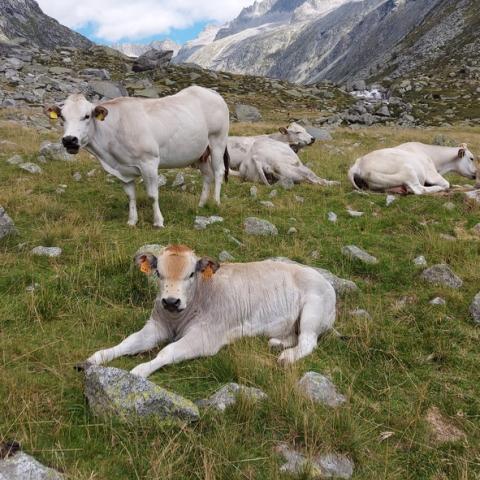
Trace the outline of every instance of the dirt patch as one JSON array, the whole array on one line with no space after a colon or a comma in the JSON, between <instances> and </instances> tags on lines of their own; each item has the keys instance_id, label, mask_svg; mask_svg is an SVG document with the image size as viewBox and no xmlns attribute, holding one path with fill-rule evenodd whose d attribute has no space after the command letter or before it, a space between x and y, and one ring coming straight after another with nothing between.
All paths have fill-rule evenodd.
<instances>
[{"instance_id":1,"label":"dirt patch","mask_svg":"<svg viewBox=\"0 0 480 480\"><path fill-rule=\"evenodd\" d=\"M426 418L436 443L444 443L454 441L462 440L466 438L466 434L451 423L442 415L438 407L432 406L427 413Z\"/></svg>"}]
</instances>

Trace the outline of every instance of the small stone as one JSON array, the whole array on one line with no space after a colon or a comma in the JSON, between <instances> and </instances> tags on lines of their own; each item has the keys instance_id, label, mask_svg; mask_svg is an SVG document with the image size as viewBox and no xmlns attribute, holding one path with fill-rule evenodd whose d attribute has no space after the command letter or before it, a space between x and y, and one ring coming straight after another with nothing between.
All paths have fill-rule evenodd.
<instances>
[{"instance_id":1,"label":"small stone","mask_svg":"<svg viewBox=\"0 0 480 480\"><path fill-rule=\"evenodd\" d=\"M472 317L475 324L480 325L480 291L474 298L474 299L470 307L470 312Z\"/></svg>"},{"instance_id":2,"label":"small stone","mask_svg":"<svg viewBox=\"0 0 480 480\"><path fill-rule=\"evenodd\" d=\"M347 209L348 214L352 217L356 218L358 217L362 217L364 214L364 212L356 211L351 209Z\"/></svg>"},{"instance_id":3,"label":"small stone","mask_svg":"<svg viewBox=\"0 0 480 480\"><path fill-rule=\"evenodd\" d=\"M210 216L209 219L210 224L216 223L220 223L224 221L224 219L223 217L212 215L214 216Z\"/></svg>"},{"instance_id":4,"label":"small stone","mask_svg":"<svg viewBox=\"0 0 480 480\"><path fill-rule=\"evenodd\" d=\"M61 143L56 143L45 141L40 146L39 154L45 157L50 160L69 161L75 161L77 156L69 154Z\"/></svg>"},{"instance_id":5,"label":"small stone","mask_svg":"<svg viewBox=\"0 0 480 480\"><path fill-rule=\"evenodd\" d=\"M138 249L135 254L134 257L136 257L141 254L148 253L150 253L159 256L164 248L164 246L159 244L145 244Z\"/></svg>"},{"instance_id":6,"label":"small stone","mask_svg":"<svg viewBox=\"0 0 480 480\"><path fill-rule=\"evenodd\" d=\"M41 167L34 163L30 162L26 162L18 165L19 168L33 174L40 174L43 172L42 171Z\"/></svg>"},{"instance_id":7,"label":"small stone","mask_svg":"<svg viewBox=\"0 0 480 480\"><path fill-rule=\"evenodd\" d=\"M38 289L41 286L37 283L32 283L32 284L26 287L26 291L30 293L31 293Z\"/></svg>"},{"instance_id":8,"label":"small stone","mask_svg":"<svg viewBox=\"0 0 480 480\"><path fill-rule=\"evenodd\" d=\"M219 256L218 257L220 262L231 262L235 260L235 259L229 252L224 250L225 251L220 252Z\"/></svg>"},{"instance_id":9,"label":"small stone","mask_svg":"<svg viewBox=\"0 0 480 480\"><path fill-rule=\"evenodd\" d=\"M197 402L197 405L201 407L211 407L221 412L225 411L227 407L235 404L239 395L242 395L250 400L256 401L268 399L267 395L261 390L256 388L248 387L234 383L229 383L221 388L210 397Z\"/></svg>"},{"instance_id":10,"label":"small stone","mask_svg":"<svg viewBox=\"0 0 480 480\"><path fill-rule=\"evenodd\" d=\"M333 212L328 212L328 220L333 223L336 223L338 219L338 215Z\"/></svg>"},{"instance_id":11,"label":"small stone","mask_svg":"<svg viewBox=\"0 0 480 480\"><path fill-rule=\"evenodd\" d=\"M351 311L350 310L350 315L360 318L371 319L369 312L363 309L356 309Z\"/></svg>"},{"instance_id":12,"label":"small stone","mask_svg":"<svg viewBox=\"0 0 480 480\"><path fill-rule=\"evenodd\" d=\"M252 186L250 189L250 193L251 197L256 198L257 198L257 193L258 191L256 186Z\"/></svg>"},{"instance_id":13,"label":"small stone","mask_svg":"<svg viewBox=\"0 0 480 480\"><path fill-rule=\"evenodd\" d=\"M65 478L57 471L45 466L29 455L21 451L15 453L12 455L0 460L0 480L61 480Z\"/></svg>"},{"instance_id":14,"label":"small stone","mask_svg":"<svg viewBox=\"0 0 480 480\"><path fill-rule=\"evenodd\" d=\"M76 182L80 182L82 179L82 174L80 172L76 172L73 174L73 178Z\"/></svg>"},{"instance_id":15,"label":"small stone","mask_svg":"<svg viewBox=\"0 0 480 480\"><path fill-rule=\"evenodd\" d=\"M62 249L58 247L51 247L37 246L31 250L31 254L39 256L45 256L53 258L55 257L59 257L62 253Z\"/></svg>"},{"instance_id":16,"label":"small stone","mask_svg":"<svg viewBox=\"0 0 480 480\"><path fill-rule=\"evenodd\" d=\"M451 241L455 241L458 239L455 236L447 234L443 234L443 233L438 236L444 240Z\"/></svg>"},{"instance_id":17,"label":"small stone","mask_svg":"<svg viewBox=\"0 0 480 480\"><path fill-rule=\"evenodd\" d=\"M454 203L452 202L445 202L447 203L443 204L443 208L447 209L445 210L453 211L456 207Z\"/></svg>"},{"instance_id":18,"label":"small stone","mask_svg":"<svg viewBox=\"0 0 480 480\"><path fill-rule=\"evenodd\" d=\"M198 230L206 229L208 225L215 223L223 222L225 220L221 217L217 216L203 217L205 216L196 216L195 219L194 224L194 228Z\"/></svg>"},{"instance_id":19,"label":"small stone","mask_svg":"<svg viewBox=\"0 0 480 480\"><path fill-rule=\"evenodd\" d=\"M304 203L305 199L303 197L296 195L294 197L297 202L300 203Z\"/></svg>"},{"instance_id":20,"label":"small stone","mask_svg":"<svg viewBox=\"0 0 480 480\"><path fill-rule=\"evenodd\" d=\"M0 206L0 239L2 239L7 236L16 234L16 229L13 221L10 217L6 212L4 208Z\"/></svg>"},{"instance_id":21,"label":"small stone","mask_svg":"<svg viewBox=\"0 0 480 480\"><path fill-rule=\"evenodd\" d=\"M276 206L270 201L260 201L260 204L265 207L268 208L273 208Z\"/></svg>"},{"instance_id":22,"label":"small stone","mask_svg":"<svg viewBox=\"0 0 480 480\"><path fill-rule=\"evenodd\" d=\"M478 236L480 236L480 223L477 224L471 229L474 234Z\"/></svg>"},{"instance_id":23,"label":"small stone","mask_svg":"<svg viewBox=\"0 0 480 480\"><path fill-rule=\"evenodd\" d=\"M378 259L365 251L354 245L351 245L343 247L342 252L345 256L362 261L363 263L370 264L378 264Z\"/></svg>"},{"instance_id":24,"label":"small stone","mask_svg":"<svg viewBox=\"0 0 480 480\"><path fill-rule=\"evenodd\" d=\"M158 177L158 186L161 187L166 185L167 183L167 179L164 174L159 174Z\"/></svg>"},{"instance_id":25,"label":"small stone","mask_svg":"<svg viewBox=\"0 0 480 480\"><path fill-rule=\"evenodd\" d=\"M96 169L94 169L90 170L88 173L87 171L87 175L86 173L87 177L91 178L91 177L95 176L95 175L97 171Z\"/></svg>"},{"instance_id":26,"label":"small stone","mask_svg":"<svg viewBox=\"0 0 480 480\"><path fill-rule=\"evenodd\" d=\"M298 231L295 227L291 227L288 231L287 233L290 235L298 233Z\"/></svg>"},{"instance_id":27,"label":"small stone","mask_svg":"<svg viewBox=\"0 0 480 480\"><path fill-rule=\"evenodd\" d=\"M308 398L317 403L321 403L331 407L336 407L346 402L345 396L337 392L335 385L326 377L318 373L310 371L312 372L307 372L297 384L299 388Z\"/></svg>"},{"instance_id":28,"label":"small stone","mask_svg":"<svg viewBox=\"0 0 480 480\"><path fill-rule=\"evenodd\" d=\"M236 245L240 247L244 247L244 245L241 241L229 234L227 234L227 238L232 242L236 244Z\"/></svg>"},{"instance_id":29,"label":"small stone","mask_svg":"<svg viewBox=\"0 0 480 480\"><path fill-rule=\"evenodd\" d=\"M114 415L123 420L130 420L148 417L154 417L164 420L178 420L193 421L198 420L199 416L198 408L194 403L143 378L126 371L115 368L92 365L85 370L85 393L90 407L95 415L108 418Z\"/></svg>"},{"instance_id":30,"label":"small stone","mask_svg":"<svg viewBox=\"0 0 480 480\"><path fill-rule=\"evenodd\" d=\"M428 411L426 415L426 419L436 443L440 444L448 442L453 442L466 439L465 433L447 420L436 406L432 406Z\"/></svg>"},{"instance_id":31,"label":"small stone","mask_svg":"<svg viewBox=\"0 0 480 480\"><path fill-rule=\"evenodd\" d=\"M270 198L275 198L277 196L278 192L278 191L274 189L274 190L271 191L269 195Z\"/></svg>"},{"instance_id":32,"label":"small stone","mask_svg":"<svg viewBox=\"0 0 480 480\"><path fill-rule=\"evenodd\" d=\"M416 257L413 262L415 265L420 266L427 266L427 262L425 256L421 255L421 256Z\"/></svg>"},{"instance_id":33,"label":"small stone","mask_svg":"<svg viewBox=\"0 0 480 480\"><path fill-rule=\"evenodd\" d=\"M178 172L172 184L172 187L176 187L183 186L185 183L185 179L183 174Z\"/></svg>"},{"instance_id":34,"label":"small stone","mask_svg":"<svg viewBox=\"0 0 480 480\"><path fill-rule=\"evenodd\" d=\"M439 297L437 297L433 299L429 302L432 305L445 305L446 303L446 302L443 298Z\"/></svg>"},{"instance_id":35,"label":"small stone","mask_svg":"<svg viewBox=\"0 0 480 480\"><path fill-rule=\"evenodd\" d=\"M465 192L465 197L466 195L467 199L471 200L478 204L480 204L480 189L472 191L468 192Z\"/></svg>"},{"instance_id":36,"label":"small stone","mask_svg":"<svg viewBox=\"0 0 480 480\"><path fill-rule=\"evenodd\" d=\"M423 271L421 278L426 281L435 285L445 286L456 289L460 288L463 284L463 281L452 271L448 265L444 264L438 264L440 265L435 265Z\"/></svg>"},{"instance_id":37,"label":"small stone","mask_svg":"<svg viewBox=\"0 0 480 480\"><path fill-rule=\"evenodd\" d=\"M386 198L386 206L390 206L396 199L396 196L392 195L387 195Z\"/></svg>"},{"instance_id":38,"label":"small stone","mask_svg":"<svg viewBox=\"0 0 480 480\"><path fill-rule=\"evenodd\" d=\"M262 236L266 236L273 235L274 236L278 234L278 230L276 226L265 220L254 217L248 217L244 222L244 228L246 233L252 235Z\"/></svg>"},{"instance_id":39,"label":"small stone","mask_svg":"<svg viewBox=\"0 0 480 480\"><path fill-rule=\"evenodd\" d=\"M11 165L18 165L22 163L24 163L24 161L23 157L17 154L13 156L7 160L7 163Z\"/></svg>"}]
</instances>

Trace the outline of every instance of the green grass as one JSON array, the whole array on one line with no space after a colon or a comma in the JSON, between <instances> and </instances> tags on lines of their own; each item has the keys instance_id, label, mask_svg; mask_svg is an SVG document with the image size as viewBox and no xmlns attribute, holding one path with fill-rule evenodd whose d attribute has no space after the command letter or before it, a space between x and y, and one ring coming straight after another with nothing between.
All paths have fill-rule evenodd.
<instances>
[{"instance_id":1,"label":"green grass","mask_svg":"<svg viewBox=\"0 0 480 480\"><path fill-rule=\"evenodd\" d=\"M160 194L166 229L153 230L150 203L139 185L139 223L136 229L127 228L127 201L118 182L110 183L99 165L83 153L77 163L47 163L42 176L33 176L3 162L17 150L34 159L42 136L5 123L0 124L1 137L19 144L1 151L0 201L17 225L19 234L0 242L0 290L1 400L0 440L18 439L26 451L75 480L149 479L280 479L281 460L274 452L275 445L283 440L309 453L333 451L348 454L355 462L354 479L480 479L480 413L479 331L469 318L468 307L480 284L480 241L469 240L446 241L439 236L469 229L480 221L480 209L465 202L460 192L443 196L399 198L388 208L383 194L357 195L346 182L346 171L357 156L374 148L416 139L429 142L437 131L380 129L337 131L333 143L318 144L301 154L320 176L342 181L341 187L327 189L304 185L287 192L279 188L273 211L265 208L249 195L250 184L233 179L224 187L222 207L197 208L201 184L196 170L187 171L187 192L163 186ZM270 400L254 406L243 400L223 414L205 413L197 424L176 426L148 423L136 426L93 418L83 398L82 376L72 366L97 350L114 344L141 327L148 317L155 294L142 274L133 268L132 256L143 243L185 243L201 254L216 256L224 248L242 262L280 255L327 269L358 284L361 292L339 300L336 327L346 339L325 335L314 354L289 369L280 369L264 338L241 340L214 356L167 367L153 374L150 380L195 400L210 394L225 383L234 381L265 389ZM294 383L309 369L328 374L348 398L347 405L334 410L311 404L296 393ZM466 282L459 292L424 284L411 260L422 253L430 264L447 262ZM446 418L466 433L466 440L439 445L435 441L424 418L430 406L437 406ZM254 238L243 234L242 221L248 216L258 216L276 223L280 233L276 238ZM367 267L342 257L341 246L355 243L379 258L380 264ZM442 129L442 133L470 143L473 151L480 152L480 129ZM28 253L36 245L62 246L64 254L58 259L35 258ZM220 214L226 220L199 233L192 228L196 215ZM157 354L153 353L115 360L112 366L129 369ZM235 125L232 133L243 134L273 127ZM352 317L348 312L356 307L368 309L372 319ZM349 218L346 206L366 212L363 218ZM437 295L446 299L446 306L434 307L427 302ZM242 249L229 241L224 228L246 245ZM326 221L329 210L339 214L337 225ZM269 188L258 186L260 200L268 199ZM41 286L31 294L24 289L35 281ZM65 194L54 192L59 184L68 184ZM447 200L456 204L453 212L442 207ZM71 176L78 170L84 175L80 183ZM394 434L382 442L380 435L388 430ZM95 177L85 176L93 168L98 168ZM286 235L292 225L299 233ZM304 197L304 204L296 201L294 195ZM171 180L176 172L166 173Z\"/></svg>"}]
</instances>

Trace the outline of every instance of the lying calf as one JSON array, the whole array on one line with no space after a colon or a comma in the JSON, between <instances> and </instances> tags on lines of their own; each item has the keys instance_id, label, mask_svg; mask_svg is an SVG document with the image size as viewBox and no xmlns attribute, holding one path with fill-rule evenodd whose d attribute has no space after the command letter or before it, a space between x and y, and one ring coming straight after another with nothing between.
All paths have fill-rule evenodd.
<instances>
[{"instance_id":1,"label":"lying calf","mask_svg":"<svg viewBox=\"0 0 480 480\"><path fill-rule=\"evenodd\" d=\"M349 179L356 189L365 188L380 191L393 191L399 193L406 193L410 192L418 195L428 193L433 193L449 189L451 185L442 175L452 171L468 178L475 179L477 174L477 165L473 154L468 150L467 145L463 144L456 148L428 145L416 142L409 142L396 147L378 150L370 153L358 159L349 171Z\"/></svg>"},{"instance_id":2,"label":"lying calf","mask_svg":"<svg viewBox=\"0 0 480 480\"><path fill-rule=\"evenodd\" d=\"M146 377L163 366L198 357L214 355L224 346L243 336L267 335L270 339L269 346L284 349L279 358L281 362L292 363L309 354L316 348L318 336L331 328L335 320L336 306L336 296L333 287L313 269L297 265L271 261L242 264L220 264L208 258L198 258L189 247L173 245L163 249L158 256L148 253L139 254L135 261L143 273L156 275L159 290L152 313L143 329L131 335L117 346L97 352L86 361L91 364L102 364L124 355L131 355L152 349L161 342L172 342L160 351L156 358L133 369L131 373Z\"/></svg>"}]
</instances>

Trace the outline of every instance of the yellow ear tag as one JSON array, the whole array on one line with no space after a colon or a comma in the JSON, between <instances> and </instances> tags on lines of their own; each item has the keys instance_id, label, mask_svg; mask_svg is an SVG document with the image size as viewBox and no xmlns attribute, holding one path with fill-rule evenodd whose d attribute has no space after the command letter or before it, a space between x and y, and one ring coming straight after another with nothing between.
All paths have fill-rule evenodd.
<instances>
[{"instance_id":1,"label":"yellow ear tag","mask_svg":"<svg viewBox=\"0 0 480 480\"><path fill-rule=\"evenodd\" d=\"M141 272L147 274L151 273L151 268L149 263L147 259L143 260L140 266L140 268Z\"/></svg>"},{"instance_id":2,"label":"yellow ear tag","mask_svg":"<svg viewBox=\"0 0 480 480\"><path fill-rule=\"evenodd\" d=\"M102 113L98 113L95 117L96 119L100 121L104 121L105 119L105 115Z\"/></svg>"},{"instance_id":3,"label":"yellow ear tag","mask_svg":"<svg viewBox=\"0 0 480 480\"><path fill-rule=\"evenodd\" d=\"M203 270L202 275L202 276L204 280L208 280L212 278L214 274L212 267L209 265Z\"/></svg>"},{"instance_id":4,"label":"yellow ear tag","mask_svg":"<svg viewBox=\"0 0 480 480\"><path fill-rule=\"evenodd\" d=\"M58 119L58 114L54 111L53 110L49 112L49 115L50 119L54 120Z\"/></svg>"}]
</instances>

